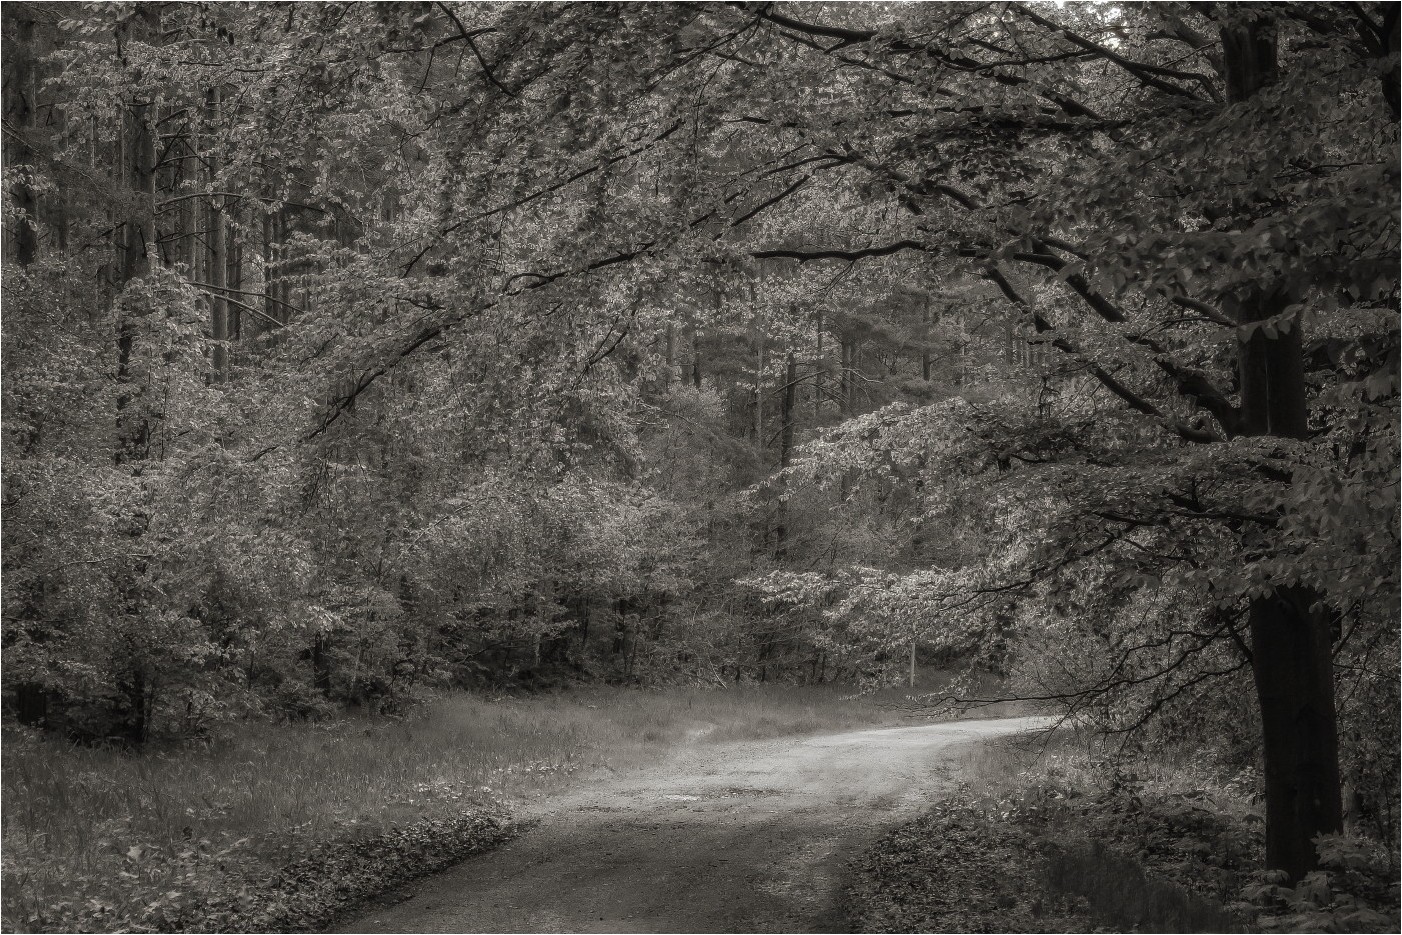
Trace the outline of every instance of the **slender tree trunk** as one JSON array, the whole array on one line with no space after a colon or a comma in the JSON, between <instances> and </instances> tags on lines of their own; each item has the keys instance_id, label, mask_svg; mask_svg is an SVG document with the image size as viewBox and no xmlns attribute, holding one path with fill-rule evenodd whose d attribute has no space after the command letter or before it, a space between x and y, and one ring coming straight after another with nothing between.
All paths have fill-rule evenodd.
<instances>
[{"instance_id":1,"label":"slender tree trunk","mask_svg":"<svg viewBox=\"0 0 1402 935\"><path fill-rule=\"evenodd\" d=\"M753 326L756 349L754 380L754 427L755 443L763 460L765 445L763 430L763 384L765 341L764 324L762 318L756 308ZM751 306L753 306L755 293L753 281L750 285Z\"/></svg>"},{"instance_id":2,"label":"slender tree trunk","mask_svg":"<svg viewBox=\"0 0 1402 935\"><path fill-rule=\"evenodd\" d=\"M675 324L669 320L666 327L665 340L665 367L663 375L663 389L665 393L670 387L673 368L675 364Z\"/></svg>"},{"instance_id":3,"label":"slender tree trunk","mask_svg":"<svg viewBox=\"0 0 1402 935\"><path fill-rule=\"evenodd\" d=\"M226 278L227 285L232 289L243 290L243 243L236 239L233 232L236 228L229 226L227 235L226 250L228 257L228 270ZM231 345L236 345L241 337L241 310L226 302L225 311L228 335Z\"/></svg>"},{"instance_id":4,"label":"slender tree trunk","mask_svg":"<svg viewBox=\"0 0 1402 935\"><path fill-rule=\"evenodd\" d=\"M282 321L279 316L280 308L276 302L276 290L273 266L274 259L273 252L274 222L272 213L265 213L262 217L263 302L263 310L269 321Z\"/></svg>"},{"instance_id":5,"label":"slender tree trunk","mask_svg":"<svg viewBox=\"0 0 1402 935\"><path fill-rule=\"evenodd\" d=\"M701 347L700 329L693 325L691 329L692 359L691 376L694 387L698 389L702 388Z\"/></svg>"},{"instance_id":6,"label":"slender tree trunk","mask_svg":"<svg viewBox=\"0 0 1402 935\"><path fill-rule=\"evenodd\" d=\"M209 249L207 281L211 287L209 299L212 343L211 350L211 382L222 383L228 376L228 352L227 287L228 262L225 217L221 196L211 195L209 206ZM206 118L211 128L217 122L220 103L220 91L213 87L207 94ZM208 178L212 191L217 187L217 169L211 156L208 163Z\"/></svg>"},{"instance_id":7,"label":"slender tree trunk","mask_svg":"<svg viewBox=\"0 0 1402 935\"><path fill-rule=\"evenodd\" d=\"M852 342L850 354L851 380L849 386L851 399L848 411L855 414L858 407L858 396L861 386L860 376L862 372L861 353L861 343L854 338Z\"/></svg>"},{"instance_id":8,"label":"slender tree trunk","mask_svg":"<svg viewBox=\"0 0 1402 935\"><path fill-rule=\"evenodd\" d=\"M587 660L587 654L590 632L590 608L591 602L589 596L585 595L578 600L580 619L580 644L579 661L576 667L582 671Z\"/></svg>"},{"instance_id":9,"label":"slender tree trunk","mask_svg":"<svg viewBox=\"0 0 1402 935\"><path fill-rule=\"evenodd\" d=\"M785 386L782 399L780 441L780 466L785 469L791 465L796 412L797 366L794 354L791 349L788 354L785 372ZM786 556L788 543L788 501L785 490L787 483L785 479L780 486L780 497L777 508L777 521L775 531L775 556L781 559Z\"/></svg>"},{"instance_id":10,"label":"slender tree trunk","mask_svg":"<svg viewBox=\"0 0 1402 935\"><path fill-rule=\"evenodd\" d=\"M628 599L620 597L616 601L615 609L616 613L614 637L611 651L613 655L622 655L626 648L627 632L626 618L628 606Z\"/></svg>"},{"instance_id":11,"label":"slender tree trunk","mask_svg":"<svg viewBox=\"0 0 1402 935\"><path fill-rule=\"evenodd\" d=\"M1253 673L1261 712L1267 813L1266 858L1267 867L1284 871L1294 882L1319 864L1313 840L1318 834L1338 832L1343 827L1330 625L1319 594L1308 587L1286 586L1252 600L1249 614ZM1309 435L1301 323L1296 321L1281 323L1272 337L1260 327L1238 347L1243 432L1305 440ZM1277 77L1277 50L1273 28L1263 20L1251 20L1222 27L1223 58L1229 100L1243 102ZM1262 322L1282 313L1289 301L1272 284L1264 283L1240 306L1241 323Z\"/></svg>"},{"instance_id":12,"label":"slender tree trunk","mask_svg":"<svg viewBox=\"0 0 1402 935\"><path fill-rule=\"evenodd\" d=\"M315 637L311 648L310 659L312 666L314 687L324 697L329 697L331 692L331 667L329 655L329 641L324 634L318 633Z\"/></svg>"},{"instance_id":13,"label":"slender tree trunk","mask_svg":"<svg viewBox=\"0 0 1402 935\"><path fill-rule=\"evenodd\" d=\"M927 295L922 315L922 323L924 327L923 344L921 358L922 378L928 382L931 376L931 357L929 349L929 344L931 333L931 313L929 299Z\"/></svg>"},{"instance_id":14,"label":"slender tree trunk","mask_svg":"<svg viewBox=\"0 0 1402 935\"><path fill-rule=\"evenodd\" d=\"M288 245L288 208L282 204L274 215L274 279L280 312L279 320L286 324L291 320L292 290L290 271L290 249Z\"/></svg>"},{"instance_id":15,"label":"slender tree trunk","mask_svg":"<svg viewBox=\"0 0 1402 935\"><path fill-rule=\"evenodd\" d=\"M122 285L149 271L150 255L148 248L155 247L155 134L150 122L151 101L134 101L127 108L122 121L122 161L125 165L125 179L132 198L133 209L125 219L120 281ZM125 390L117 398L120 446L115 456L118 462L143 457L149 428L139 416L135 424L128 425L123 412L134 394ZM128 383L131 357L136 331L131 310L126 310L118 327L118 382ZM129 28L145 38L159 33L159 13L153 4L138 8Z\"/></svg>"},{"instance_id":16,"label":"slender tree trunk","mask_svg":"<svg viewBox=\"0 0 1402 935\"><path fill-rule=\"evenodd\" d=\"M119 729L119 736L133 746L142 746L149 737L149 697L150 693L145 673L138 669L130 673L119 686L126 706L125 718Z\"/></svg>"},{"instance_id":17,"label":"slender tree trunk","mask_svg":"<svg viewBox=\"0 0 1402 935\"><path fill-rule=\"evenodd\" d=\"M851 362L851 346L847 338L844 334L840 339L838 390L840 398L840 411L843 416L850 415L852 398L850 366Z\"/></svg>"},{"instance_id":18,"label":"slender tree trunk","mask_svg":"<svg viewBox=\"0 0 1402 935\"><path fill-rule=\"evenodd\" d=\"M135 102L127 109L126 132L128 147L127 163L130 191L136 196L134 200L135 210L126 220L126 236L124 248L123 283L145 274L149 269L149 249L155 247L155 133L149 123L151 106L149 102ZM141 13L141 19L146 19L150 11Z\"/></svg>"}]
</instances>

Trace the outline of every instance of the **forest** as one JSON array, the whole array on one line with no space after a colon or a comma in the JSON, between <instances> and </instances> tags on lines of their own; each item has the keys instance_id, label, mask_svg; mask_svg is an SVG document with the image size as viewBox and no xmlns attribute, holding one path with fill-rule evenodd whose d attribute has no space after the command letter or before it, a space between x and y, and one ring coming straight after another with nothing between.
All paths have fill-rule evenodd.
<instances>
[{"instance_id":1,"label":"forest","mask_svg":"<svg viewBox=\"0 0 1402 935\"><path fill-rule=\"evenodd\" d=\"M5 729L56 742L115 746L136 757L236 726L403 714L434 691L531 692L574 686L900 686L920 697L926 670L966 672L924 702L1028 701L1108 738L1124 757L1189 739L1254 770L1264 811L1263 864L1292 885L1319 868L1319 837L1350 828L1396 855L1399 817L1399 90L1398 7L1391 3L454 3L5 3L4 14L3 675Z\"/></svg>"}]
</instances>

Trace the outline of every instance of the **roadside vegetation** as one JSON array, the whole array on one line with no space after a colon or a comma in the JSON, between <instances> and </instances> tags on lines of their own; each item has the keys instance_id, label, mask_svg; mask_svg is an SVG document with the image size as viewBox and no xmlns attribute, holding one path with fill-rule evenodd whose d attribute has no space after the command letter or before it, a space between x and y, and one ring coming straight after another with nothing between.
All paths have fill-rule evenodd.
<instances>
[{"instance_id":1,"label":"roadside vegetation","mask_svg":"<svg viewBox=\"0 0 1402 935\"><path fill-rule=\"evenodd\" d=\"M769 685L714 689L578 689L554 694L490 699L461 693L432 695L402 719L354 717L279 725L253 722L230 726L212 738L135 755L120 748L72 744L22 728L6 728L3 765L4 927L7 931L210 930L269 930L307 926L366 897L511 836L513 807L584 777L644 765L688 743L713 743L894 723L904 718L896 692L857 696L841 686Z\"/></svg>"},{"instance_id":2,"label":"roadside vegetation","mask_svg":"<svg viewBox=\"0 0 1402 935\"><path fill-rule=\"evenodd\" d=\"M1111 756L1103 739L1087 731L1065 730L1049 736L1024 736L970 749L962 766L958 793L883 838L859 861L849 895L855 931L1027 931L1241 932L1246 931L1377 932L1398 930L1398 856L1359 828L1320 840L1321 868L1293 887L1262 863L1264 822L1258 777L1251 766L1236 766L1205 746L1179 745L1136 756Z\"/></svg>"}]
</instances>

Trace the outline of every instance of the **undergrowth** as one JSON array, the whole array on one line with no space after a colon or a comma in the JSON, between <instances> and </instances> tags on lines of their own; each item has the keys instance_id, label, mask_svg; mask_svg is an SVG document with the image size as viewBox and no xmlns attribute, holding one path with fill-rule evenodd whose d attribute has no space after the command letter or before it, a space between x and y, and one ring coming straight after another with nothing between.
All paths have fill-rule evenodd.
<instances>
[{"instance_id":1,"label":"undergrowth","mask_svg":"<svg viewBox=\"0 0 1402 935\"><path fill-rule=\"evenodd\" d=\"M1201 748L1164 748L1134 759L1107 756L1092 735L1063 730L1052 736L1012 738L969 749L962 760L960 791L920 819L914 839L903 831L884 838L868 861L895 869L892 880L910 876L901 863L919 867L931 893L869 880L859 886L863 930L888 930L883 920L897 919L905 931L1071 931L1093 929L1152 932L1245 931L1378 932L1398 930L1397 857L1366 838L1337 836L1319 841L1322 868L1294 887L1263 869L1264 826L1258 778L1251 769L1231 768ZM1014 886L962 880L968 864L1003 866L1000 876L1021 881ZM1012 901L998 900L999 886L1013 894ZM938 894L962 892L955 900Z\"/></svg>"},{"instance_id":2,"label":"undergrowth","mask_svg":"<svg viewBox=\"0 0 1402 935\"><path fill-rule=\"evenodd\" d=\"M513 804L557 789L583 769L641 765L683 744L740 740L895 722L901 716L885 706L896 694L858 697L838 686L759 686L722 691L678 688L659 691L584 689L546 696L486 699L460 694L434 696L401 720L346 717L325 723L234 725L205 743L130 753L118 749L75 745L10 727L3 736L3 918L5 930L165 930L194 928L202 916L224 917L227 927L298 927L292 923L343 908L347 894L323 893L324 906L306 905L305 894L288 896L302 915L239 917L240 906L269 899L269 882L314 853L339 860L376 842L402 840L376 873L391 873L393 861L413 863L415 849L440 847L459 856L503 838Z\"/></svg>"}]
</instances>

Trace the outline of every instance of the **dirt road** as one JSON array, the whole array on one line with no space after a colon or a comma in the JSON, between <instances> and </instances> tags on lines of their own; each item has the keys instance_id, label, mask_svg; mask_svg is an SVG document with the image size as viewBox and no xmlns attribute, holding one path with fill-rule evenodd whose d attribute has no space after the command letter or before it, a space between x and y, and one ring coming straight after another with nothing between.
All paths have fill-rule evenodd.
<instances>
[{"instance_id":1,"label":"dirt road","mask_svg":"<svg viewBox=\"0 0 1402 935\"><path fill-rule=\"evenodd\" d=\"M843 864L887 827L947 788L960 761L960 746L1042 726L1044 718L1015 718L914 726L724 745L699 743L663 764L594 782L536 807L539 825L508 844L427 880L409 900L342 922L336 930L356 932L845 932L839 899Z\"/></svg>"}]
</instances>

